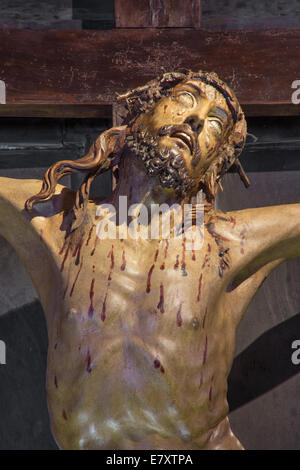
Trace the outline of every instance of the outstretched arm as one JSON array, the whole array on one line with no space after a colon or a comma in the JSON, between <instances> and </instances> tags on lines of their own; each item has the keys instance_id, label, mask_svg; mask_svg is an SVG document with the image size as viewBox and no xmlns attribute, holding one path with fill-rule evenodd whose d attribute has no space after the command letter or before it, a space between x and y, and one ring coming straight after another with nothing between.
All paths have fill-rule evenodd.
<instances>
[{"instance_id":1,"label":"outstretched arm","mask_svg":"<svg viewBox=\"0 0 300 470\"><path fill-rule=\"evenodd\" d=\"M28 197L39 189L41 183L37 180L22 180L0 177L0 233L15 249L25 266L38 292L46 314L56 308L55 304L57 296L53 295L60 287L57 281L57 268L51 255L51 250L47 242L47 238L50 234L50 227L46 218L40 216L36 211L33 218L24 209L24 203ZM51 221L52 225L55 221Z\"/></svg>"},{"instance_id":2,"label":"outstretched arm","mask_svg":"<svg viewBox=\"0 0 300 470\"><path fill-rule=\"evenodd\" d=\"M241 319L250 302L262 283L275 267L286 260L300 256L300 204L285 205L251 209L233 212L224 214L224 219L219 220L218 229L230 242L230 248L231 270L230 274L231 280L230 292L227 293L227 299L231 306L232 312L236 314L237 322Z\"/></svg>"},{"instance_id":3,"label":"outstretched arm","mask_svg":"<svg viewBox=\"0 0 300 470\"><path fill-rule=\"evenodd\" d=\"M287 205L273 206L233 212L229 214L236 220L236 224L232 234L235 239L234 247L232 251L233 259L233 268L235 272L236 279L236 283L239 283L246 279L261 268L272 262L280 259L282 261L300 256L300 204L289 204Z\"/></svg>"}]
</instances>

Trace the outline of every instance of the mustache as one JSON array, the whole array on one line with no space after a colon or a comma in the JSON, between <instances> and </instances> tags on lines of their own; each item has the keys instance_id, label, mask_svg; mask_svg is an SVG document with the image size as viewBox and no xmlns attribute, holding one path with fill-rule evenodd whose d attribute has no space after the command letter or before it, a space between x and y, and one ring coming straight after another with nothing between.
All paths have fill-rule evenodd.
<instances>
[{"instance_id":1,"label":"mustache","mask_svg":"<svg viewBox=\"0 0 300 470\"><path fill-rule=\"evenodd\" d=\"M140 129L133 132L126 137L127 146L144 164L147 171L150 176L158 176L162 186L166 188L172 188L181 196L188 194L193 186L193 182L192 177L188 174L184 158L183 158L179 149L165 147L159 142L158 135L154 137L149 134L144 130ZM159 130L167 135L169 130L172 133L180 129L183 130L182 126L173 126L165 126Z\"/></svg>"},{"instance_id":2,"label":"mustache","mask_svg":"<svg viewBox=\"0 0 300 470\"><path fill-rule=\"evenodd\" d=\"M197 165L200 159L201 155L200 149L197 138L195 134L188 123L184 123L177 125L166 125L161 127L158 131L158 136L160 137L167 136L172 137L176 137L182 141L187 145L190 150L192 157L192 165L195 166Z\"/></svg>"}]
</instances>

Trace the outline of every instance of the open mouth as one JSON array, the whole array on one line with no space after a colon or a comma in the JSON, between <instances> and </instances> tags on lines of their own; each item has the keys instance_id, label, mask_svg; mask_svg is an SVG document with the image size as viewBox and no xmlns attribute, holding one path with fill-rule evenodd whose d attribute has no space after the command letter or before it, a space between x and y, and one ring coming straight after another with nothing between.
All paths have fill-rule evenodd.
<instances>
[{"instance_id":1,"label":"open mouth","mask_svg":"<svg viewBox=\"0 0 300 470\"><path fill-rule=\"evenodd\" d=\"M194 146L193 140L192 137L185 132L181 131L174 131L176 132L172 133L170 137L176 138L181 140L188 148L189 149L191 154L193 154Z\"/></svg>"}]
</instances>

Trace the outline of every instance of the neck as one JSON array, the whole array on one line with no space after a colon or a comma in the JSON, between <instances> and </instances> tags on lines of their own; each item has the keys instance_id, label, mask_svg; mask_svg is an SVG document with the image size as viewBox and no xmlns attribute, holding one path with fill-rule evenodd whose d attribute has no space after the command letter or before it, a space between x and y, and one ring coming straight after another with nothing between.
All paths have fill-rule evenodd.
<instances>
[{"instance_id":1,"label":"neck","mask_svg":"<svg viewBox=\"0 0 300 470\"><path fill-rule=\"evenodd\" d=\"M139 160L131 151L123 155L119 169L119 181L115 190L111 198L108 202L113 205L117 215L118 225L131 225L130 222L137 218L137 222L142 228L144 234L147 234L145 238L152 239L152 228L160 227L160 237L164 238L175 237L182 230L183 222L192 221L197 212L199 214L196 218L197 224L201 221L201 211L204 210L204 219L212 207L206 204L201 193L191 200L179 197L174 190L163 188L160 183L158 176L149 176L142 161ZM184 206L191 203L196 204L195 208L196 212L191 211L191 205ZM123 238L119 232L118 238ZM147 215L144 217L145 211Z\"/></svg>"},{"instance_id":2,"label":"neck","mask_svg":"<svg viewBox=\"0 0 300 470\"><path fill-rule=\"evenodd\" d=\"M110 201L116 210L119 222L124 221L124 196L126 203L126 212L128 211L125 224L130 223L134 218L139 217L138 221L144 228L148 234L146 238L151 238L150 234L152 229L153 225L158 224L161 217L158 207L164 204L164 214L169 216L173 221L162 230L161 236L166 237L176 229L175 227L182 225L182 206L186 201L178 196L174 190L163 188L160 183L158 176L149 176L143 163L130 151L123 155L119 170L119 181Z\"/></svg>"},{"instance_id":3,"label":"neck","mask_svg":"<svg viewBox=\"0 0 300 470\"><path fill-rule=\"evenodd\" d=\"M165 203L171 206L175 204L181 205L188 201L177 195L175 191L171 189L163 188L160 183L158 176L149 176L144 165L132 152L128 151L123 157L119 169L119 181L112 197L113 204L118 205L119 196L126 196L127 198L128 206L135 204L143 204L151 212L151 204L161 204Z\"/></svg>"}]
</instances>

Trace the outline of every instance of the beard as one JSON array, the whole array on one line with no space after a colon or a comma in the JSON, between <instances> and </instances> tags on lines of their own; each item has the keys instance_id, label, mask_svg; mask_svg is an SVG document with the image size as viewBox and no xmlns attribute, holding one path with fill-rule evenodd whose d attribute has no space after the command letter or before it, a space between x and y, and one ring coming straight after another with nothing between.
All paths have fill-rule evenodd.
<instances>
[{"instance_id":1,"label":"beard","mask_svg":"<svg viewBox=\"0 0 300 470\"><path fill-rule=\"evenodd\" d=\"M170 147L164 146L160 144L158 139L143 131L137 130L126 137L127 145L137 158L143 162L147 172L151 176L158 176L161 186L165 188L172 188L181 198L191 194L195 185L195 181L188 172L185 161L180 152L180 148L176 146ZM178 126L164 126L158 133L159 136L167 135L176 130ZM196 158L200 158L200 152L198 146L196 149Z\"/></svg>"}]
</instances>

